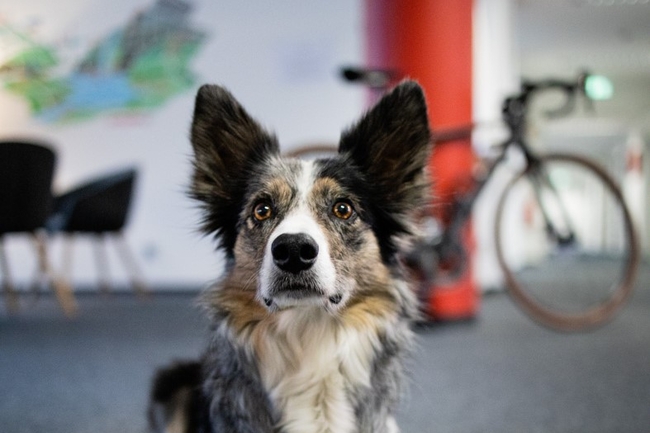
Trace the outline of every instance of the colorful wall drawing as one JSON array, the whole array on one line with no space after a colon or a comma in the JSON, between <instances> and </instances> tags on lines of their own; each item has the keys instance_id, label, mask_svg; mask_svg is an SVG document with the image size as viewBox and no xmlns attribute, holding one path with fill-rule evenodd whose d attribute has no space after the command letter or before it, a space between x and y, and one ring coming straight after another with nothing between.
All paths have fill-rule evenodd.
<instances>
[{"instance_id":1,"label":"colorful wall drawing","mask_svg":"<svg viewBox=\"0 0 650 433\"><path fill-rule=\"evenodd\" d=\"M27 35L14 28L8 23L0 23L0 38L5 46L13 46L15 52L8 60L0 64L0 79L7 90L23 97L28 101L32 114L42 121L53 123L85 120L104 113L140 112L157 108L172 97L190 88L195 83L195 77L188 65L204 41L206 33L191 27L190 16L193 5L183 0L157 0L152 6L133 15L125 25L106 36L75 62L72 70L62 74L56 68L60 63L56 49L33 40Z\"/></svg>"}]
</instances>

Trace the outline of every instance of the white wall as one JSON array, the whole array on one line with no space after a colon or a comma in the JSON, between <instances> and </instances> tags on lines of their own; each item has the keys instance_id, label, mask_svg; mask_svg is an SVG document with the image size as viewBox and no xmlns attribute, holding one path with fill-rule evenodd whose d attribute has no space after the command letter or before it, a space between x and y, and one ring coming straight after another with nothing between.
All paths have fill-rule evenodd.
<instances>
[{"instance_id":1,"label":"white wall","mask_svg":"<svg viewBox=\"0 0 650 433\"><path fill-rule=\"evenodd\" d=\"M219 83L228 87L260 122L276 131L285 149L307 142L337 141L341 129L353 122L365 106L363 90L340 82L337 67L363 60L362 2L345 0L318 2L287 0L279 2L225 0L221 1L196 0L191 20L210 35L193 62L192 70L198 75L196 86L205 82ZM219 276L222 260L213 251L213 244L194 233L198 217L195 207L184 195L190 172L188 134L195 89L170 100L159 110L139 115L98 116L90 120L58 125L43 123L31 117L25 100L0 89L0 137L33 136L52 141L59 155L55 184L57 190L62 191L87 178L127 165L136 164L141 173L127 237L143 267L147 282L157 287L176 289L203 283ZM0 13L15 25L26 24L38 17L36 36L48 44L65 36L79 38L78 51L125 23L135 11L150 6L154 0L117 0L109 2L86 0L66 0L66 6L47 0L25 0L0 4ZM9 243L10 265L18 282L25 282L31 277L35 263L28 242L23 238L12 237ZM95 282L95 270L88 242L80 241L76 250L73 280L78 286ZM112 256L111 269L119 284L125 276ZM61 242L56 241L52 249L55 265L60 264ZM60 68L70 67L72 62L64 62Z\"/></svg>"},{"instance_id":2,"label":"white wall","mask_svg":"<svg viewBox=\"0 0 650 433\"><path fill-rule=\"evenodd\" d=\"M478 126L473 136L473 146L479 157L490 157L490 147L503 141L507 136L507 130L501 121L501 103L505 97L517 91L519 86L518 60L515 30L515 10L512 0L476 0L474 10L473 59L474 63L473 80L473 111L474 121ZM503 279L496 256L494 233L495 216L498 198L510 177L498 169L477 200L473 217L473 222L477 240L477 248L475 266L475 273L478 284L483 289L490 290L502 287Z\"/></svg>"}]
</instances>

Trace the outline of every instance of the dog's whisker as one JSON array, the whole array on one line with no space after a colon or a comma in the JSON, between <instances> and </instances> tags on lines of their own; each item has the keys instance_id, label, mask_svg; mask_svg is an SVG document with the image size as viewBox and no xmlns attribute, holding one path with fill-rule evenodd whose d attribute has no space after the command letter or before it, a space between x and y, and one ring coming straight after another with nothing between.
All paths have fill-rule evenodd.
<instances>
[{"instance_id":1,"label":"dog's whisker","mask_svg":"<svg viewBox=\"0 0 650 433\"><path fill-rule=\"evenodd\" d=\"M254 274L252 274L244 284L243 287L244 290L249 290L251 289L253 284L256 280L256 275Z\"/></svg>"}]
</instances>

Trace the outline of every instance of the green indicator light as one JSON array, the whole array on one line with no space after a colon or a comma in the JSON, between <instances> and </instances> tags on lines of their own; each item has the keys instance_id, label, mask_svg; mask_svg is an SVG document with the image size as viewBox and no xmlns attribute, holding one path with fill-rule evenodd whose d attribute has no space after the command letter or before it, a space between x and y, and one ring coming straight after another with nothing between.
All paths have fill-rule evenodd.
<instances>
[{"instance_id":1,"label":"green indicator light","mask_svg":"<svg viewBox=\"0 0 650 433\"><path fill-rule=\"evenodd\" d=\"M612 83L607 77L600 75L589 75L586 79L584 84L585 88L585 92L588 97L593 100L607 100L612 97L614 92L614 88Z\"/></svg>"}]
</instances>

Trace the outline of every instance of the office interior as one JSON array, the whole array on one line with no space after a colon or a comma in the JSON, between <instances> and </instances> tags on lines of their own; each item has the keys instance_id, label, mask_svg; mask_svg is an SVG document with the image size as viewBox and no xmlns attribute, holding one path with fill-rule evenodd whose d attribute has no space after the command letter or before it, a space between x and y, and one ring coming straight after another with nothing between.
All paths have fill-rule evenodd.
<instances>
[{"instance_id":1,"label":"office interior","mask_svg":"<svg viewBox=\"0 0 650 433\"><path fill-rule=\"evenodd\" d=\"M532 218L526 200L520 196L506 213L505 233L494 234L500 195L521 167L521 155L507 155L514 168L499 168L476 200L462 238L468 261L451 282L427 282L426 319L416 327L417 344L409 370L409 384L397 418L403 432L646 431L650 426L650 292L650 170L647 163L650 139L650 2L644 0L424 0L405 3L386 0L281 1L127 0L104 2L93 0L28 0L0 4L0 144L18 142L45 146L53 152L50 192L60 206L38 230L2 233L0 319L0 431L147 432L146 410L150 380L157 367L173 360L200 356L208 337L208 322L196 299L223 274L226 260L212 237L199 233L200 209L187 195L192 169L189 135L196 92L204 82L225 85L260 123L277 134L283 153L310 146L336 146L340 136L387 89L406 77L420 81L425 89L433 134L460 131L460 136L433 147L454 149L430 164L432 181L448 189L434 193L434 206L445 209L445 199L465 187L461 182L482 174L510 133L502 118L503 101L521 90L522 83L555 79L576 82L586 73L599 78L603 98L579 94L569 113L547 114L566 102L561 91L545 93L531 102L525 131L535 153L572 153L596 162L616 183L632 223L638 256L626 301L604 323L575 330L555 329L529 316L512 297L496 249L497 242L509 250L510 269L525 271L545 253L546 244L529 230ZM573 183L568 198L587 248L622 257L629 248L600 189ZM535 284L587 289L616 274L600 262L587 268L548 267L531 277ZM94 228L82 212L78 226L62 224L73 204L104 188L111 195ZM344 77L345 67L387 73L388 81L377 88ZM113 223L102 221L118 206L110 199L122 203ZM14 210L0 204L0 218ZM16 166L4 160L7 173Z\"/></svg>"}]
</instances>

